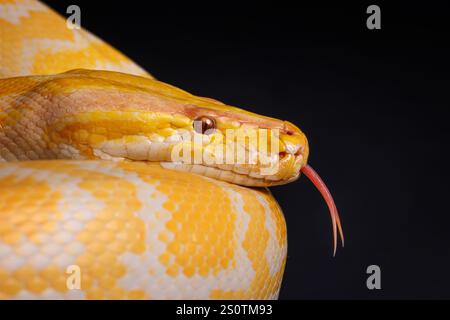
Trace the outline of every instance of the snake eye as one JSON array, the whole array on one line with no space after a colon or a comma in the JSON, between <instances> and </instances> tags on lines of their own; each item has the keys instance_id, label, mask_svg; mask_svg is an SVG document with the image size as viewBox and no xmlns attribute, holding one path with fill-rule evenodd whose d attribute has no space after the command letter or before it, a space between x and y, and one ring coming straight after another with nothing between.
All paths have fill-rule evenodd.
<instances>
[{"instance_id":1,"label":"snake eye","mask_svg":"<svg viewBox=\"0 0 450 320\"><path fill-rule=\"evenodd\" d=\"M201 116L194 120L193 126L195 131L200 134L204 134L206 132L207 134L211 132L207 132L208 130L212 130L216 128L216 124L214 119L205 116Z\"/></svg>"}]
</instances>

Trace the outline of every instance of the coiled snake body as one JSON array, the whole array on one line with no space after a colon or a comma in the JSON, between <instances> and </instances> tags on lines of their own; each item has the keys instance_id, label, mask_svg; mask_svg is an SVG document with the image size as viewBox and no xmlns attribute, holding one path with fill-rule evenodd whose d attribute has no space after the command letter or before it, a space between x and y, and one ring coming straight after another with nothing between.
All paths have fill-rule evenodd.
<instances>
[{"instance_id":1,"label":"coiled snake body","mask_svg":"<svg viewBox=\"0 0 450 320\"><path fill-rule=\"evenodd\" d=\"M316 184L325 197L332 213L335 241L337 228L341 231L336 209L327 189L312 169L307 165L308 147L305 135L292 124L241 110L211 99L198 97L156 80L120 53L85 31L67 28L64 19L42 4L31 0L0 0L0 95L0 299L49 299L56 298L79 299L272 299L277 298L285 265L287 248L285 221L280 207L266 188L254 188L286 183L297 179L301 170ZM277 172L261 175L261 164L209 164L172 161L173 146L188 144L217 158L214 147L221 143L216 135L230 129L277 131L280 149L276 158ZM203 142L199 145L186 138L186 134ZM202 125L214 128L212 135L203 130ZM261 143L257 143L253 152L262 153ZM201 122L200 130L193 124Z\"/></svg>"}]
</instances>

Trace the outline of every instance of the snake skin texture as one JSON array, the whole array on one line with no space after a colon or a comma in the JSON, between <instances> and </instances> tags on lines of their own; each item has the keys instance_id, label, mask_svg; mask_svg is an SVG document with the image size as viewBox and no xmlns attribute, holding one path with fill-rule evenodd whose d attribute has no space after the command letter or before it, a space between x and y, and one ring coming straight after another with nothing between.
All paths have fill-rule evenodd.
<instances>
[{"instance_id":1,"label":"snake skin texture","mask_svg":"<svg viewBox=\"0 0 450 320\"><path fill-rule=\"evenodd\" d=\"M33 299L37 298L94 299L210 299L268 299L277 297L284 268L287 247L285 222L281 210L268 192L264 189L254 190L196 175L171 171L140 163L118 163L103 161L29 161L0 164L0 298ZM71 265L79 265L81 272L81 290L68 290L66 268Z\"/></svg>"},{"instance_id":2,"label":"snake skin texture","mask_svg":"<svg viewBox=\"0 0 450 320\"><path fill-rule=\"evenodd\" d=\"M277 299L280 288L287 254L286 224L281 209L269 191L263 188L248 188L195 174L164 169L158 163L93 160L97 157L75 157L71 159L47 160L51 158L70 158L72 153L61 151L58 156L43 151L42 140L34 137L32 129L43 118L31 118L23 122L20 117L35 104L36 94L9 94L22 86L32 93L30 78L24 77L0 88L0 299ZM119 71L152 79L149 74L116 50L84 30L73 30L66 27L66 21L46 6L34 0L0 0L0 77L55 74L77 68ZM69 284L72 266L79 268L80 286L73 289ZM157 105L173 103L172 95L161 95ZM217 103L216 109L225 108L213 100L197 99L196 103ZM39 99L52 98L43 94ZM61 106L51 101L57 110ZM230 108L227 115L236 112Z\"/></svg>"},{"instance_id":3,"label":"snake skin texture","mask_svg":"<svg viewBox=\"0 0 450 320\"><path fill-rule=\"evenodd\" d=\"M59 73L78 68L118 71L152 78L145 70L103 41L83 29L69 29L66 25L66 20L40 2L33 0L0 0L0 76L22 76L38 74L50 74Z\"/></svg>"}]
</instances>

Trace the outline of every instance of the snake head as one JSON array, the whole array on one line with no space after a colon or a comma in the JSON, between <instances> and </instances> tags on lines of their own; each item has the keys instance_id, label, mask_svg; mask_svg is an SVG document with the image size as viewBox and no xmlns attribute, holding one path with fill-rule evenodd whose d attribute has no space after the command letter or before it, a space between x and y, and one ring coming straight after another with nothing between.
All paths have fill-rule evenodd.
<instances>
[{"instance_id":1,"label":"snake head","mask_svg":"<svg viewBox=\"0 0 450 320\"><path fill-rule=\"evenodd\" d=\"M252 113L208 98L198 97L159 81L116 72L85 70L74 70L66 73L50 76L32 77L36 83L33 87L33 93L46 99L40 101L39 115L33 118L46 120L38 127L43 127L46 149L57 158L71 158L139 161L159 165L171 169L190 172L240 185L262 187L288 183L297 179L308 158L308 144L306 136L299 128L288 122Z\"/></svg>"}]
</instances>

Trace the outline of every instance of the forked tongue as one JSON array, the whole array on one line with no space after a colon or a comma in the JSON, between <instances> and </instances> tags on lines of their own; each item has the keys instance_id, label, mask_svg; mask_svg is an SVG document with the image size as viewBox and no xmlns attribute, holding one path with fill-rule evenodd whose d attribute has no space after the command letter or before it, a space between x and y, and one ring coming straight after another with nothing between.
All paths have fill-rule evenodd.
<instances>
[{"instance_id":1,"label":"forked tongue","mask_svg":"<svg viewBox=\"0 0 450 320\"><path fill-rule=\"evenodd\" d=\"M313 168L307 165L300 170L315 186L320 192L326 202L329 209L332 221L333 233L333 241L334 245L333 250L333 256L335 256L337 247L337 232L338 230L341 240L343 248L344 246L344 237L342 228L337 208L330 192L327 187L318 174Z\"/></svg>"}]
</instances>

